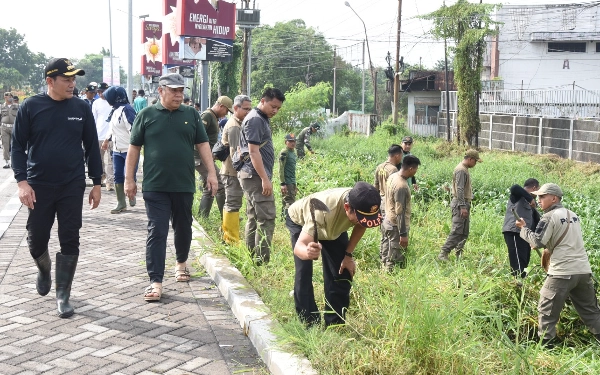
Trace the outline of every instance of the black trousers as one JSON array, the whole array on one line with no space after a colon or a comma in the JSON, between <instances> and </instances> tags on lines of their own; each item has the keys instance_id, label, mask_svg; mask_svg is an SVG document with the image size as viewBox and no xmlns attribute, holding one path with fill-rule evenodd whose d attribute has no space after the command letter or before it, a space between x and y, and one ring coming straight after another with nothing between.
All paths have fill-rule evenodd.
<instances>
[{"instance_id":1,"label":"black trousers","mask_svg":"<svg viewBox=\"0 0 600 375\"><path fill-rule=\"evenodd\" d=\"M323 267L324 291L326 301L324 319L326 325L339 324L344 324L346 311L349 306L352 278L347 269L340 276L339 271L341 263L344 259L349 240L347 232L343 232L337 239L320 241L322 248L321 254ZM295 270L294 297L296 311L300 319L307 324L320 323L320 313L316 305L312 280L313 272L313 260L302 260L294 254ZM286 214L286 226L290 232L291 245L293 250L302 230L301 226L295 223Z\"/></svg>"},{"instance_id":2,"label":"black trousers","mask_svg":"<svg viewBox=\"0 0 600 375\"><path fill-rule=\"evenodd\" d=\"M519 233L511 232L503 232L504 238L507 246L510 265L512 270L511 273L516 277L520 276L522 278L526 277L525 267L526 269L530 261L531 248L529 243L520 237Z\"/></svg>"},{"instance_id":3,"label":"black trousers","mask_svg":"<svg viewBox=\"0 0 600 375\"><path fill-rule=\"evenodd\" d=\"M82 226L82 218L83 198L86 186L85 180L77 180L65 185L52 186L32 184L31 186L35 193L36 199L33 209L29 209L29 214L26 227L28 233L27 238L28 246L31 255L35 260L48 250L48 244L52 227L56 218L58 222L58 235L60 246L60 252L64 255L79 255L79 231Z\"/></svg>"},{"instance_id":4,"label":"black trousers","mask_svg":"<svg viewBox=\"0 0 600 375\"><path fill-rule=\"evenodd\" d=\"M146 245L146 261L147 271L151 282L162 283L165 271L166 247L170 220L174 233L174 243L177 262L182 263L186 262L188 258L192 236L192 215L193 193L157 192L143 192L148 220L148 233Z\"/></svg>"}]
</instances>

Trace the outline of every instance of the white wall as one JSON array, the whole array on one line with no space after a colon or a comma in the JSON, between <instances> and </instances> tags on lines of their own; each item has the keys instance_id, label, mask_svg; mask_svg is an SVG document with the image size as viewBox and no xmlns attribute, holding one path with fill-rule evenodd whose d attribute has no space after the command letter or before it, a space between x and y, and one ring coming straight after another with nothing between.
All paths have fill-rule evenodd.
<instances>
[{"instance_id":1,"label":"white wall","mask_svg":"<svg viewBox=\"0 0 600 375\"><path fill-rule=\"evenodd\" d=\"M577 89L600 90L600 52L596 52L596 43L600 43L600 6L586 7L573 4L571 5L506 5L495 14L497 21L503 22L498 36L499 64L498 76L504 80L504 90L522 89L571 89L574 81ZM552 33L569 33L561 36L573 42L586 42L587 51L583 53L565 52L548 52L548 41L531 41L532 33ZM568 69L562 67L568 59ZM551 42L561 42L561 40L554 40Z\"/></svg>"}]
</instances>

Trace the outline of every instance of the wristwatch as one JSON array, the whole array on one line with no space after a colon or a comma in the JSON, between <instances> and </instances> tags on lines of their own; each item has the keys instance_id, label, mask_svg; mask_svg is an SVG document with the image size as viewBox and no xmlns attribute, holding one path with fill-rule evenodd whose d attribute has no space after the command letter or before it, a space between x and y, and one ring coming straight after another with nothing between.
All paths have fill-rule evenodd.
<instances>
[{"instance_id":1,"label":"wristwatch","mask_svg":"<svg viewBox=\"0 0 600 375\"><path fill-rule=\"evenodd\" d=\"M349 252L346 251L345 254L345 256L347 256L351 258L353 258L353 254Z\"/></svg>"}]
</instances>

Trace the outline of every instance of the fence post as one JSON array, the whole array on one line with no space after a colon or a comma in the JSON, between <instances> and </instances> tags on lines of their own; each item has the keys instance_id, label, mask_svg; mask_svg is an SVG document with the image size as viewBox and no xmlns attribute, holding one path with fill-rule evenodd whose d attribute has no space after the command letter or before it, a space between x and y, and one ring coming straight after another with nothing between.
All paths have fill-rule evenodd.
<instances>
[{"instance_id":1,"label":"fence post","mask_svg":"<svg viewBox=\"0 0 600 375\"><path fill-rule=\"evenodd\" d=\"M492 150L492 132L493 118L493 114L490 114L490 118L489 133L489 149Z\"/></svg>"},{"instance_id":2,"label":"fence post","mask_svg":"<svg viewBox=\"0 0 600 375\"><path fill-rule=\"evenodd\" d=\"M573 138L574 124L574 120L573 117L570 121L569 141L569 159L572 159L573 149Z\"/></svg>"},{"instance_id":3,"label":"fence post","mask_svg":"<svg viewBox=\"0 0 600 375\"><path fill-rule=\"evenodd\" d=\"M540 117L539 121L538 138L538 143L537 152L538 154L542 154L542 141L543 117Z\"/></svg>"},{"instance_id":4,"label":"fence post","mask_svg":"<svg viewBox=\"0 0 600 375\"><path fill-rule=\"evenodd\" d=\"M512 151L515 151L516 132L516 121L517 117L515 114L513 117L513 125L512 142Z\"/></svg>"}]
</instances>

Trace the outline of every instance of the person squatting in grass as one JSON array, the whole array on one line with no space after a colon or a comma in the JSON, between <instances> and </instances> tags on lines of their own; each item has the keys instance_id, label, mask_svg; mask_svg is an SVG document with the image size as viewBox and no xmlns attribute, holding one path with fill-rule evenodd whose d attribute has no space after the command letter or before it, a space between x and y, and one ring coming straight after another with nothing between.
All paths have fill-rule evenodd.
<instances>
[{"instance_id":1,"label":"person squatting in grass","mask_svg":"<svg viewBox=\"0 0 600 375\"><path fill-rule=\"evenodd\" d=\"M420 160L416 157L412 155L408 155L403 158L401 169L397 172L391 174L386 183L386 191L385 202L386 206L385 215L382 225L383 229L380 250L380 256L383 266L386 270L391 272L396 265L404 269L406 265L406 249L409 242L408 238L409 234L411 210L411 194L408 180L416 174L420 164Z\"/></svg>"},{"instance_id":2,"label":"person squatting in grass","mask_svg":"<svg viewBox=\"0 0 600 375\"><path fill-rule=\"evenodd\" d=\"M452 214L452 227L446 241L442 247L438 256L438 260L443 261L449 261L449 253L456 248L456 255L458 260L462 256L462 252L469 235L470 217L470 209L473 196L472 187L469 169L474 167L478 162L482 162L477 151L473 149L466 151L464 158L455 168L453 173L452 194L451 208Z\"/></svg>"},{"instance_id":3,"label":"person squatting in grass","mask_svg":"<svg viewBox=\"0 0 600 375\"><path fill-rule=\"evenodd\" d=\"M558 185L551 183L547 183L531 194L537 195L543 214L537 226L534 231L527 227L523 217L514 223L520 230L520 236L524 239L534 248L545 248L542 258L542 265L548 274L540 292L540 298L538 304L538 335L542 340L542 344L552 347L557 340L556 325L567 298L569 298L584 323L597 340L600 341L600 310L596 296L592 271L584 245L581 227L581 222L577 214L563 207L561 202L563 193Z\"/></svg>"},{"instance_id":4,"label":"person squatting in grass","mask_svg":"<svg viewBox=\"0 0 600 375\"><path fill-rule=\"evenodd\" d=\"M247 219L245 233L245 239L246 245L257 264L269 263L270 259L270 248L275 227L276 211L272 182L272 177L275 157L272 139L272 133L269 120L276 115L281 108L286 96L277 88L268 88L263 93L258 105L248 113L243 122L240 140L240 151L249 153L249 158L245 162L238 174L239 181L245 193L247 205L246 211Z\"/></svg>"},{"instance_id":5,"label":"person squatting in grass","mask_svg":"<svg viewBox=\"0 0 600 375\"><path fill-rule=\"evenodd\" d=\"M287 134L285 137L285 146L280 153L279 160L279 168L280 186L282 197L282 210L283 218L285 219L289 206L295 202L297 193L296 176L297 155L295 153L295 149L296 139L293 134Z\"/></svg>"},{"instance_id":6,"label":"person squatting in grass","mask_svg":"<svg viewBox=\"0 0 600 375\"><path fill-rule=\"evenodd\" d=\"M315 154L310 144L310 137L313 133L317 132L320 128L319 124L315 122L309 126L300 131L298 135L296 145L295 144L297 157L301 160L305 155L304 147L306 147L311 154Z\"/></svg>"},{"instance_id":7,"label":"person squatting in grass","mask_svg":"<svg viewBox=\"0 0 600 375\"><path fill-rule=\"evenodd\" d=\"M537 179L529 178L525 182L523 187L515 184L510 189L510 196L507 204L503 227L502 228L504 239L508 249L508 254L512 275L517 278L525 278L527 274L524 270L528 267L530 259L531 248L528 242L520 237L520 229L515 226L515 218L512 211L514 209L519 217L524 218L528 228L536 228L537 224L540 220L540 216L536 209L536 202L534 197L530 193L539 189L539 183Z\"/></svg>"},{"instance_id":8,"label":"person squatting in grass","mask_svg":"<svg viewBox=\"0 0 600 375\"><path fill-rule=\"evenodd\" d=\"M326 304L324 317L325 325L344 324L346 311L349 307L351 286L356 267L353 257L354 250L367 229L376 227L381 224L380 206L381 198L376 188L363 181L356 183L353 188L335 188L312 194L297 201L290 206L286 220L286 226L289 231L294 256L295 270L294 293L295 308L298 316L306 325L320 324L321 318L320 313L315 301L313 285L313 261L322 256L324 287ZM317 198L329 208L330 212L314 211L315 221L312 220L310 198ZM314 234L316 229L319 242L315 242ZM350 238L346 231L353 227Z\"/></svg>"}]
</instances>

